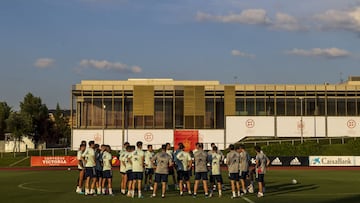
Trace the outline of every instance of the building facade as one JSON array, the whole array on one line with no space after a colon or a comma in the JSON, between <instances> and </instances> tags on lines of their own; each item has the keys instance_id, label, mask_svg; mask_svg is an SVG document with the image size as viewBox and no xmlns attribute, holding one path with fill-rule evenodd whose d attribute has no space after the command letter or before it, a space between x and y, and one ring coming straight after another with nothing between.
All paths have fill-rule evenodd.
<instances>
[{"instance_id":1,"label":"building facade","mask_svg":"<svg viewBox=\"0 0 360 203\"><path fill-rule=\"evenodd\" d=\"M238 84L221 84L217 81L177 81L170 79L129 79L125 81L83 81L79 84L74 85L72 89L72 115L74 116L73 129L225 129L225 116L360 116L360 77L350 77L347 82L340 84Z\"/></svg>"},{"instance_id":2,"label":"building facade","mask_svg":"<svg viewBox=\"0 0 360 203\"><path fill-rule=\"evenodd\" d=\"M145 146L151 144L158 148L163 144L167 142L175 144L180 141L186 143L191 149L197 141L205 143L205 148L209 149L210 143L216 143L222 150L229 144L237 142L247 137L261 137L296 138L313 137L360 137L360 77L350 77L347 82L339 84L221 84L217 81L178 81L170 79L129 79L125 81L82 81L72 87L72 104L71 114L73 119L72 128L72 148L76 150L82 140L94 140L99 144L105 143L110 144L113 149L122 149L122 144L126 141L133 143L143 141Z\"/></svg>"}]
</instances>

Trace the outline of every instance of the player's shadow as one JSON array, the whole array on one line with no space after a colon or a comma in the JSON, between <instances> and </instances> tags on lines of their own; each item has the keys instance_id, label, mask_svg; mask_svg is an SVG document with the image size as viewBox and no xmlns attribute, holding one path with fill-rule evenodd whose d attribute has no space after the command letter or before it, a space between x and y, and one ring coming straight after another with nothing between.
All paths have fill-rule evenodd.
<instances>
[{"instance_id":1,"label":"player's shadow","mask_svg":"<svg viewBox=\"0 0 360 203\"><path fill-rule=\"evenodd\" d=\"M285 194L291 192L297 192L311 190L317 189L319 186L315 184L289 184L272 184L270 183L266 185L266 190L267 196L277 195L281 194Z\"/></svg>"}]
</instances>

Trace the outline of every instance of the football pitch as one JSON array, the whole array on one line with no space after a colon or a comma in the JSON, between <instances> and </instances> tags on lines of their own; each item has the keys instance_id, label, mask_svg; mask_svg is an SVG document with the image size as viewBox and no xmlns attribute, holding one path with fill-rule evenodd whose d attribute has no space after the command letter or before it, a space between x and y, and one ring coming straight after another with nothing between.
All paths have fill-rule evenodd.
<instances>
[{"instance_id":1,"label":"football pitch","mask_svg":"<svg viewBox=\"0 0 360 203\"><path fill-rule=\"evenodd\" d=\"M217 193L211 198L205 198L202 191L198 192L198 196L195 200L192 196L179 196L177 191L170 189L164 199L160 198L160 192L156 198L150 198L150 192L144 192L145 199L129 198L119 194L120 174L114 170L114 184L115 196L89 196L79 195L75 193L75 183L77 176L77 170L55 170L50 171L44 170L39 171L25 170L14 171L4 170L0 172L0 178L1 182L0 186L1 202L60 202L58 203L83 202L89 203L96 202L121 202L125 203L132 202L136 203L141 202L157 202L161 203L170 202L174 203L195 202L200 203L204 202L211 203L243 202L252 203L272 202L277 203L302 203L306 202L319 203L333 203L342 202L351 203L360 202L360 170L270 170L266 176L266 190L265 197L261 198L257 198L254 194L248 194L240 198L234 199L230 199L230 190L224 191L221 198L217 197ZM228 180L225 173L223 176L228 189ZM292 184L292 179L296 179L299 184Z\"/></svg>"}]
</instances>

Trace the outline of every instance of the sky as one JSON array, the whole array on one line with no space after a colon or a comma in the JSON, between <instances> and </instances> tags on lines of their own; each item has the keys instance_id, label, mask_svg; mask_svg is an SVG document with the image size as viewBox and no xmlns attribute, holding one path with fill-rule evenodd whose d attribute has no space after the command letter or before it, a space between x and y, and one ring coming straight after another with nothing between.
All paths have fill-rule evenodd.
<instances>
[{"instance_id":1,"label":"sky","mask_svg":"<svg viewBox=\"0 0 360 203\"><path fill-rule=\"evenodd\" d=\"M71 86L85 80L126 80L130 78L172 78L176 80L217 80L224 84L232 83L249 84L307 84L338 83L351 75L360 75L360 0L354 0L210 0L63 0L59 1L45 0L0 0L0 101L5 101L15 109L19 109L19 103L29 91L40 98L52 110L58 102L62 108L70 108Z\"/></svg>"}]
</instances>

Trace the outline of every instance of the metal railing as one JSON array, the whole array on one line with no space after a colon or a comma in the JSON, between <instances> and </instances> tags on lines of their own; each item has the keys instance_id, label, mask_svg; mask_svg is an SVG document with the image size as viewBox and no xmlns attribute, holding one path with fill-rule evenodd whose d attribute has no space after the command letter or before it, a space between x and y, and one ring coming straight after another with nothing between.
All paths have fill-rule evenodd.
<instances>
[{"instance_id":1,"label":"metal railing","mask_svg":"<svg viewBox=\"0 0 360 203\"><path fill-rule=\"evenodd\" d=\"M250 145L254 145L254 146L263 144L267 145L274 144L291 143L293 145L302 143L301 142L301 138L295 138L291 139L282 139L262 140L255 140L243 141L239 141L238 144ZM321 138L303 138L303 142L313 142L325 144L344 144L350 140L356 140L356 137L323 137Z\"/></svg>"}]
</instances>

